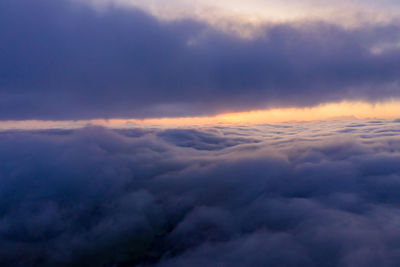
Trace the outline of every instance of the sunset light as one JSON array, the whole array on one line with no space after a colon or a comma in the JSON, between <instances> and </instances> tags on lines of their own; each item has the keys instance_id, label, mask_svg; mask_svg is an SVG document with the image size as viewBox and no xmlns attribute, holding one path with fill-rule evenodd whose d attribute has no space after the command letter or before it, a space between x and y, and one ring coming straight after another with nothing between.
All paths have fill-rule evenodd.
<instances>
[{"instance_id":1,"label":"sunset light","mask_svg":"<svg viewBox=\"0 0 400 267\"><path fill-rule=\"evenodd\" d=\"M38 120L20 121L0 121L0 129L4 130L11 129L58 129L56 128L71 129L87 126L102 126L112 128L130 128L144 126L176 127L209 125L222 124L238 124L245 125L271 123L304 122L327 120L352 120L357 119L362 120L371 119L396 119L400 118L400 101L392 100L373 104L365 102L352 102L348 101L336 103L323 104L315 107L297 108L279 108L241 112L224 113L213 116L187 117L139 119L101 119L85 120L63 121L42 121Z\"/></svg>"}]
</instances>

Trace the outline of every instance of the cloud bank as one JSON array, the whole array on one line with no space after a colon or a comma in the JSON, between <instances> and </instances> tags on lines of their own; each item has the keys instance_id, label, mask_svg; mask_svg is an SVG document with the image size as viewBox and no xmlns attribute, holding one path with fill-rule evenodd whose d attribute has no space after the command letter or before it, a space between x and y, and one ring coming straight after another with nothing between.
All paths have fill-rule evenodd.
<instances>
[{"instance_id":1,"label":"cloud bank","mask_svg":"<svg viewBox=\"0 0 400 267\"><path fill-rule=\"evenodd\" d=\"M376 24L372 23L349 29L325 22L311 21L301 21L260 26L257 35L249 39L219 30L207 23L188 18L170 22L161 21L138 9L111 7L99 12L87 5L74 1L27 0L15 1L6 0L0 3L0 120L38 119L72 119L182 116L212 114L222 112L286 106L307 106L346 99L376 101L399 96L399 71L400 67L399 28L397 23Z\"/></svg>"},{"instance_id":2,"label":"cloud bank","mask_svg":"<svg viewBox=\"0 0 400 267\"><path fill-rule=\"evenodd\" d=\"M112 130L94 127L77 130L10 131L0 133L0 265L7 266L234 266L398 266L400 262L399 245L400 198L398 193L400 188L400 124L396 121L370 121L364 122L263 125L251 127L215 127L199 129L146 129Z\"/></svg>"}]
</instances>

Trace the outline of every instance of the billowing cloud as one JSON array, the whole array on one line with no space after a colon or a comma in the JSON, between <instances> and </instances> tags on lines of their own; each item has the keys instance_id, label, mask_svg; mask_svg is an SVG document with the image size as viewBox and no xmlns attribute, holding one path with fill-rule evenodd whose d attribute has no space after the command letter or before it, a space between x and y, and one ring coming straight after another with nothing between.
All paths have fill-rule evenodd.
<instances>
[{"instance_id":1,"label":"billowing cloud","mask_svg":"<svg viewBox=\"0 0 400 267\"><path fill-rule=\"evenodd\" d=\"M206 23L188 19L169 22L161 21L137 9L110 7L100 12L77 1L11 1L7 0L0 2L0 120L36 119L77 119L123 117L154 117L214 114L220 112L284 106L306 106L346 99L375 101L399 96L399 72L400 66L399 27L396 23L376 24L372 23L349 29L337 25L315 21L301 21L260 26L256 35L249 39L221 31Z\"/></svg>"},{"instance_id":2,"label":"billowing cloud","mask_svg":"<svg viewBox=\"0 0 400 267\"><path fill-rule=\"evenodd\" d=\"M398 137L400 126L399 122L371 121L324 123L268 125L242 127L214 127L199 129L151 129L109 130L101 128L89 128L77 130L57 130L1 132L0 137L0 265L5 266L123 266L146 265L170 266L398 266L400 261L399 234L400 141Z\"/></svg>"}]
</instances>

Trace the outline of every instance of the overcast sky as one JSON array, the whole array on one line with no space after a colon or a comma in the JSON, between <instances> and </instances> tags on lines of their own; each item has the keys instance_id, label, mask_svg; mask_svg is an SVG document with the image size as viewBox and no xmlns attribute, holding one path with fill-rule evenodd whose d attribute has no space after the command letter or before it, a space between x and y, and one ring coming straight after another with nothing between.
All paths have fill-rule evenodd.
<instances>
[{"instance_id":1,"label":"overcast sky","mask_svg":"<svg viewBox=\"0 0 400 267\"><path fill-rule=\"evenodd\" d=\"M390 1L278 1L245 1L219 1L217 5L210 1L193 2L181 1L168 1L168 6L160 2L59 0L19 1L4 0L0 5L0 120L45 119L139 118L152 117L212 115L217 113L281 107L302 107L345 100L374 102L399 97L400 47L400 28L396 14L400 5ZM256 23L245 24L253 17L263 17ZM341 14L357 22L348 24ZM167 12L174 15L165 20Z\"/></svg>"}]
</instances>

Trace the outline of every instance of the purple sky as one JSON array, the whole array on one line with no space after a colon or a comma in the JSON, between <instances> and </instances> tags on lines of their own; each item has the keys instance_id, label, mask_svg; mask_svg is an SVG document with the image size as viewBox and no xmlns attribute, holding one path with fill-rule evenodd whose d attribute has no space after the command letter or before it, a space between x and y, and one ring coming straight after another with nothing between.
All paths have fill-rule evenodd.
<instances>
[{"instance_id":1,"label":"purple sky","mask_svg":"<svg viewBox=\"0 0 400 267\"><path fill-rule=\"evenodd\" d=\"M277 107L300 107L344 100L377 101L399 97L400 57L400 28L396 15L398 5L389 1L379 5L372 1L336 2L327 5L331 15L345 9L352 19L352 23L346 19L333 21L329 16L315 16L310 13L323 14L322 6L327 1L306 1L295 4L278 5L280 10L288 10L288 18L268 20L268 16L260 17L256 25L243 23L252 14L273 12L261 1L249 1L249 8L239 8L242 4L235 2L214 6L207 2L197 2L192 5L199 6L190 13L185 1L171 2L170 8L175 7L175 13L162 8L158 2L112 1L54 1L4 0L0 4L0 120L54 119L133 118L208 115L229 111L239 111ZM242 14L230 18L223 23L225 18L237 11ZM290 16L290 8L303 15ZM208 18L200 15L211 8ZM380 19L386 11L387 15L384 20ZM357 10L364 15L355 16ZM370 21L363 20L369 14ZM252 34L243 36L246 31Z\"/></svg>"}]
</instances>

